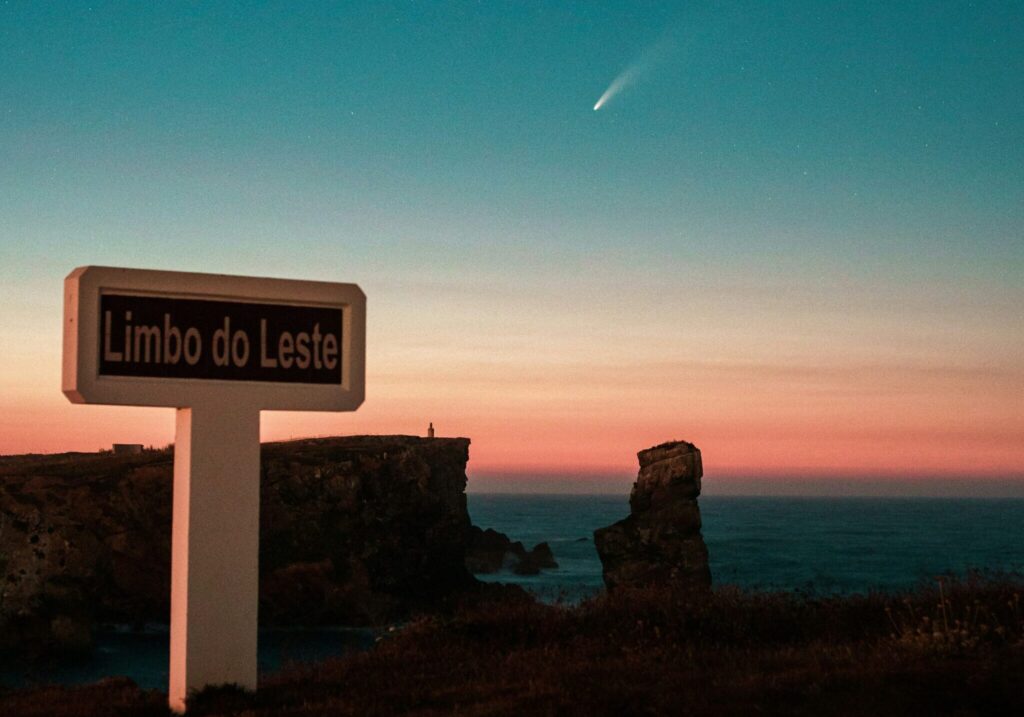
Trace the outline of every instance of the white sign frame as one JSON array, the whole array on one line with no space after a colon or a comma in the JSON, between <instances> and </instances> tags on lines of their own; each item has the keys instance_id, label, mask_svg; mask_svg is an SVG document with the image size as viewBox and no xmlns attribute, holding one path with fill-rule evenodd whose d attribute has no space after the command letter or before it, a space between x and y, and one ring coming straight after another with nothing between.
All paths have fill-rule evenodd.
<instances>
[{"instance_id":1,"label":"white sign frame","mask_svg":"<svg viewBox=\"0 0 1024 717\"><path fill-rule=\"evenodd\" d=\"M213 402L249 406L262 410L349 411L357 409L365 399L365 336L366 296L356 284L260 278L225 275L87 266L73 270L64 281L64 342L62 390L71 402L137 406L186 407ZM342 380L340 385L281 383L208 379L178 379L99 375L99 298L104 292L175 298L197 298L248 303L262 303L341 308L344 314L341 346Z\"/></svg>"}]
</instances>

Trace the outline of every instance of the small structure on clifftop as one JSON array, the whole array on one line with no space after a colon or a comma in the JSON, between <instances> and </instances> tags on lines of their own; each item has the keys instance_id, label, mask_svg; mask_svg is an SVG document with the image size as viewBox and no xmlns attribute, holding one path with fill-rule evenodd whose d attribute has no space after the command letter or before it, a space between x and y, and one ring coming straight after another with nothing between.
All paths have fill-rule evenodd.
<instances>
[{"instance_id":1,"label":"small structure on clifftop","mask_svg":"<svg viewBox=\"0 0 1024 717\"><path fill-rule=\"evenodd\" d=\"M595 544L602 563L605 584L610 590L621 586L672 585L696 589L708 589L711 583L707 549L700 532L701 522L697 501L701 488L702 466L700 450L692 444L676 440L638 452L640 470L630 496L631 515L610 526L596 530L594 534Z\"/></svg>"}]
</instances>

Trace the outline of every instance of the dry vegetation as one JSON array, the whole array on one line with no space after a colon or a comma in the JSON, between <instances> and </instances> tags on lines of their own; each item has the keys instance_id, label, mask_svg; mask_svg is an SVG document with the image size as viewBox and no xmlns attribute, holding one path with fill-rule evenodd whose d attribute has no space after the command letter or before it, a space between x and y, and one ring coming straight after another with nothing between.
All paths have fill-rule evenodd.
<instances>
[{"instance_id":1,"label":"dry vegetation","mask_svg":"<svg viewBox=\"0 0 1024 717\"><path fill-rule=\"evenodd\" d=\"M1024 617L1020 597L1024 584L1018 578L973 577L963 581L941 581L904 596L869 596L820 599L802 595L749 593L723 588L704 598L655 589L606 595L575 607L540 605L516 592L492 594L456 608L449 615L420 618L369 652L307 666L298 666L265 679L257 695L226 689L208 691L194 699L191 712L198 715L385 715L648 715L791 714L824 715L930 714L985 715L1024 714ZM124 679L93 686L0 693L0 715L166 715L163 694L140 690Z\"/></svg>"}]
</instances>

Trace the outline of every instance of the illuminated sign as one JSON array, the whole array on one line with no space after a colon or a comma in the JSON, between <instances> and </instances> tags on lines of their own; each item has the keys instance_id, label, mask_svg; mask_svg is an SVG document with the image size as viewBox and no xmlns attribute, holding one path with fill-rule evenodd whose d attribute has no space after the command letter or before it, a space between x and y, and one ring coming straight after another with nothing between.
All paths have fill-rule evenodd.
<instances>
[{"instance_id":1,"label":"illuminated sign","mask_svg":"<svg viewBox=\"0 0 1024 717\"><path fill-rule=\"evenodd\" d=\"M174 464L170 636L169 703L173 710L184 711L187 695L208 685L229 684L256 689L260 451L260 410L354 411L364 399L366 298L357 285L350 284L84 266L71 272L64 282L63 393L74 403L172 407L177 409Z\"/></svg>"}]
</instances>

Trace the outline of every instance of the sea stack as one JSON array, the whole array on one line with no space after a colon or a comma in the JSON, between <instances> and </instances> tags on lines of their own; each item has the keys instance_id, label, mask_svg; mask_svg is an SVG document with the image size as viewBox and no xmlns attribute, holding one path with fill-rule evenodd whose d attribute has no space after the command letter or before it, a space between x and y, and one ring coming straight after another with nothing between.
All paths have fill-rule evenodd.
<instances>
[{"instance_id":1,"label":"sea stack","mask_svg":"<svg viewBox=\"0 0 1024 717\"><path fill-rule=\"evenodd\" d=\"M595 544L603 566L603 578L608 589L657 585L670 585L686 589L707 590L711 583L707 549L701 534L701 519L697 501L701 488L702 466L700 450L686 441L672 441L641 451L638 455L640 470L630 496L630 515L610 526L596 530L594 534Z\"/></svg>"}]
</instances>

